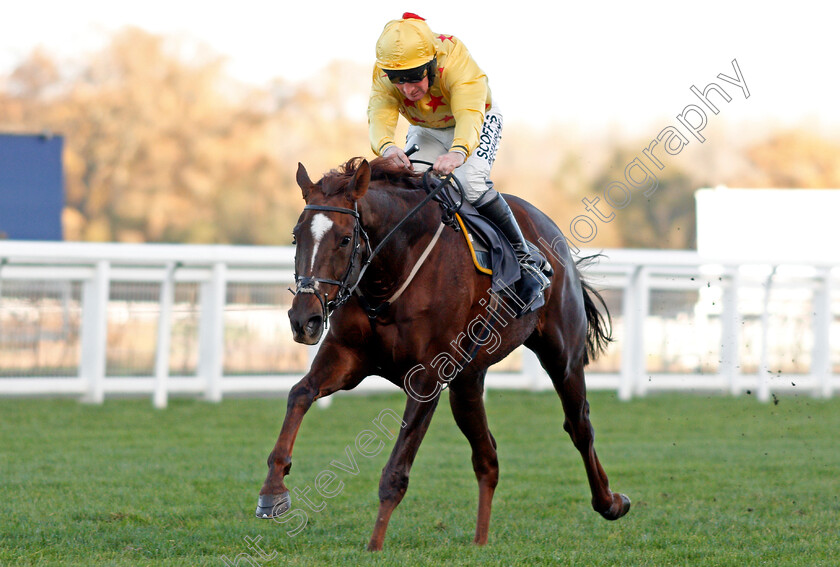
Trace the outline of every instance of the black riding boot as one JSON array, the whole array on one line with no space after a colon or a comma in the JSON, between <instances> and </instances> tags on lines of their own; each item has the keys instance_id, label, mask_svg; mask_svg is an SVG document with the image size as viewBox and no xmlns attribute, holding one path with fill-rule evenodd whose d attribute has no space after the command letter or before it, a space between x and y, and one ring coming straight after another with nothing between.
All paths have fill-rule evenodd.
<instances>
[{"instance_id":1,"label":"black riding boot","mask_svg":"<svg viewBox=\"0 0 840 567\"><path fill-rule=\"evenodd\" d=\"M532 310L532 306L541 298L545 289L549 287L550 281L543 272L531 253L519 226L509 206L499 193L485 203L476 202L475 207L478 212L496 225L508 239L514 250L519 261L521 272L521 277L516 283L516 293L523 305L517 316L521 316Z\"/></svg>"}]
</instances>

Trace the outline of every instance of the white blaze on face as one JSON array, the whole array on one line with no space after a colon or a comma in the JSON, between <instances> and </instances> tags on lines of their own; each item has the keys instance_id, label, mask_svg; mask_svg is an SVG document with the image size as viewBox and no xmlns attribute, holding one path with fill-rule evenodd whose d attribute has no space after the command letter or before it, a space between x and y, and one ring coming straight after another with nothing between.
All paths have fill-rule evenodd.
<instances>
[{"instance_id":1,"label":"white blaze on face","mask_svg":"<svg viewBox=\"0 0 840 567\"><path fill-rule=\"evenodd\" d=\"M333 226L333 221L322 213L318 213L313 217L310 228L314 241L314 245L312 253L310 271L314 270L315 261L318 249L324 236Z\"/></svg>"}]
</instances>

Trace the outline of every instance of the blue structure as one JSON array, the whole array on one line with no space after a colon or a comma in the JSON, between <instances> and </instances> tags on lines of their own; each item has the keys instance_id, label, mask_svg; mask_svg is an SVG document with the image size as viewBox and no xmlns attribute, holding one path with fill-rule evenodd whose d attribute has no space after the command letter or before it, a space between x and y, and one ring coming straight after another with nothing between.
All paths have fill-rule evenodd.
<instances>
[{"instance_id":1,"label":"blue structure","mask_svg":"<svg viewBox=\"0 0 840 567\"><path fill-rule=\"evenodd\" d=\"M61 217L65 199L62 160L63 138L59 136L39 135L14 135L0 134L0 239L29 240L63 240Z\"/></svg>"}]
</instances>

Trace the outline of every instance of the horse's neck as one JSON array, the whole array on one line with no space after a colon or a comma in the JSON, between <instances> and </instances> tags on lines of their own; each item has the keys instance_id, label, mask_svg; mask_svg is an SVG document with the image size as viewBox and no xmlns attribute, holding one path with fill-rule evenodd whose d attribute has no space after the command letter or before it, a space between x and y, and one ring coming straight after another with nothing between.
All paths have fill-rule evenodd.
<instances>
[{"instance_id":1,"label":"horse's neck","mask_svg":"<svg viewBox=\"0 0 840 567\"><path fill-rule=\"evenodd\" d=\"M372 188L359 203L361 215L370 240L371 249L375 249L387 237L387 241L372 261L362 284L363 291L373 296L387 296L400 285L413 266L414 260L420 254L414 250L417 244L424 243L429 239L422 237L428 233L431 237L430 228L433 214L433 205L428 205L419 211L393 234L389 236L393 229L423 198L415 192L392 192L385 190Z\"/></svg>"}]
</instances>

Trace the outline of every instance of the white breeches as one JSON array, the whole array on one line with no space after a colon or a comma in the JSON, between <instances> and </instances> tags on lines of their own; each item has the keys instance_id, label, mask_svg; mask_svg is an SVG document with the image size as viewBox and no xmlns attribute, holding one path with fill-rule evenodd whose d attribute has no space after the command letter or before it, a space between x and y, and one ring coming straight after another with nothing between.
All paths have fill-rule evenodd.
<instances>
[{"instance_id":1,"label":"white breeches","mask_svg":"<svg viewBox=\"0 0 840 567\"><path fill-rule=\"evenodd\" d=\"M454 174L462 185L468 201L473 204L493 185L489 178L501 137L503 118L495 105L486 111L480 137L479 145L466 160L464 164L454 170ZM413 125L408 128L406 147L416 144L421 148L409 158L434 163L437 157L448 152L454 139L454 128L434 129ZM425 171L429 166L417 163L414 168L419 171Z\"/></svg>"}]
</instances>

